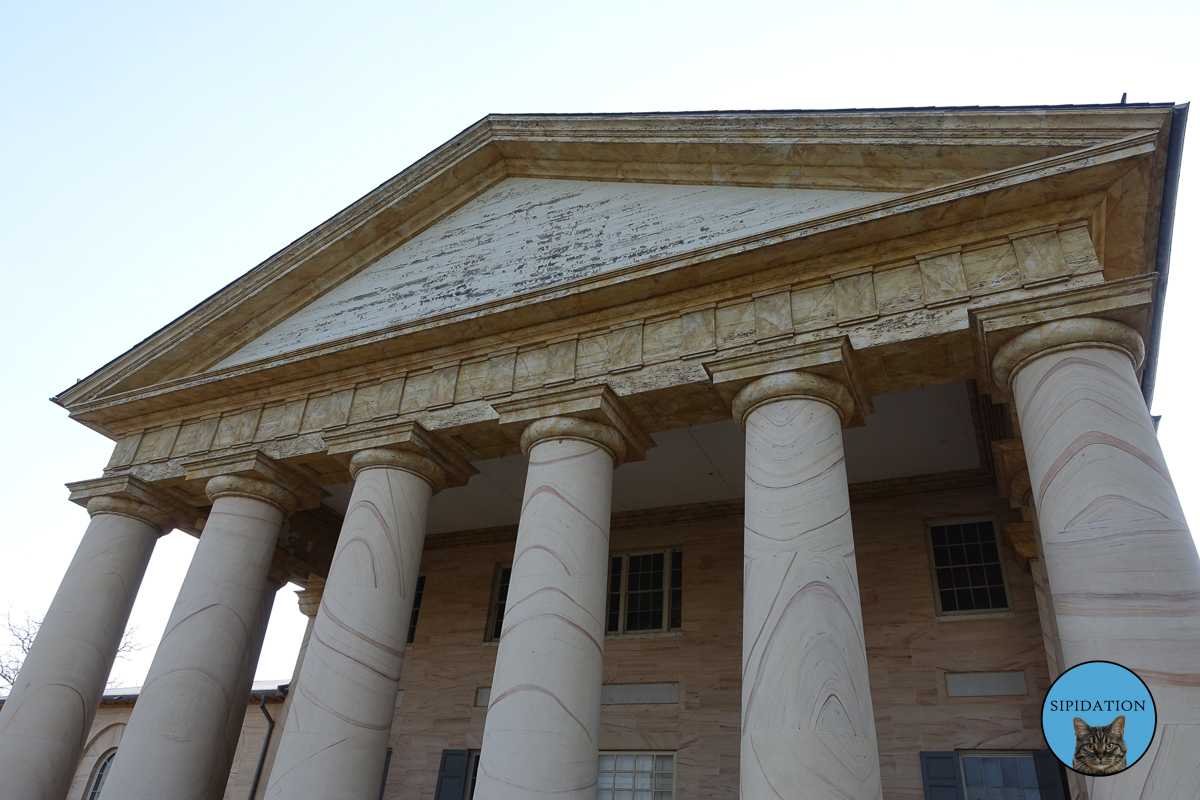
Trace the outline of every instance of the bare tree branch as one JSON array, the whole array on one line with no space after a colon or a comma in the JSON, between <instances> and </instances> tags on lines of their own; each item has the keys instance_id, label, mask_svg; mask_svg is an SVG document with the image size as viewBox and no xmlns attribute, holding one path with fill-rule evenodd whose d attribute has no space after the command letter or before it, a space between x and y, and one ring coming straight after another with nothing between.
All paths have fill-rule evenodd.
<instances>
[{"instance_id":1,"label":"bare tree branch","mask_svg":"<svg viewBox=\"0 0 1200 800\"><path fill-rule=\"evenodd\" d=\"M11 607L2 616L3 620L0 624L0 633L6 633L9 641L0 652L0 688L10 689L14 686L24 660L30 651L43 620L26 613L23 619L15 619ZM138 643L135 638L137 630L136 626L125 631L117 652L117 658L127 659L134 653L144 649L145 645Z\"/></svg>"}]
</instances>

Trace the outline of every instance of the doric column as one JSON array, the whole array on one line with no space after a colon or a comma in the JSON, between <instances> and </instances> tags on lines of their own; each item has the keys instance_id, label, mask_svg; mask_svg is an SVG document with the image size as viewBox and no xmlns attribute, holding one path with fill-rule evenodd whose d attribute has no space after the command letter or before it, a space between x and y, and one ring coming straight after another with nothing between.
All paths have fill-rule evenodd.
<instances>
[{"instance_id":1,"label":"doric column","mask_svg":"<svg viewBox=\"0 0 1200 800\"><path fill-rule=\"evenodd\" d=\"M287 468L259 454L190 464L188 478L207 481L206 491L213 504L182 587L130 720L105 788L105 800L219 800L224 793L274 595L279 586L269 575L273 553L285 517L301 503L313 503L320 494Z\"/></svg>"},{"instance_id":2,"label":"doric column","mask_svg":"<svg viewBox=\"0 0 1200 800\"><path fill-rule=\"evenodd\" d=\"M307 583L307 588L296 592L300 612L308 619L306 625L290 681L287 695L281 708L275 717L276 731L269 744L264 760L259 783L251 800L258 800L265 797L269 780L287 719L295 697L300 675L311 638L316 617L326 581L318 575L310 574Z\"/></svg>"},{"instance_id":3,"label":"doric column","mask_svg":"<svg viewBox=\"0 0 1200 800\"><path fill-rule=\"evenodd\" d=\"M353 455L349 467L355 483L305 657L295 689L265 797L283 800L321 799L333 797L375 800L379 793L425 535L430 499L448 480L462 486L474 469L436 443L414 423L407 423L388 440L389 446L363 449ZM331 442L330 453L342 452L358 442ZM380 431L371 431L371 442L381 441Z\"/></svg>"},{"instance_id":4,"label":"doric column","mask_svg":"<svg viewBox=\"0 0 1200 800\"><path fill-rule=\"evenodd\" d=\"M179 507L136 478L126 477L73 484L75 499L85 502L92 519L39 630L19 676L0 712L0 795L15 800L61 800L66 797L116 655L143 575L158 537L175 526L170 513Z\"/></svg>"},{"instance_id":5,"label":"doric column","mask_svg":"<svg viewBox=\"0 0 1200 800\"><path fill-rule=\"evenodd\" d=\"M1091 660L1112 660L1136 671L1155 696L1159 726L1150 750L1136 766L1116 777L1087 780L1091 798L1174 798L1192 795L1200 781L1200 564L1135 374L1144 354L1142 338L1130 325L1112 319L1083 316L1028 327L997 348L991 362L994 396L1014 396L1022 431L1064 669Z\"/></svg>"},{"instance_id":6,"label":"doric column","mask_svg":"<svg viewBox=\"0 0 1200 800\"><path fill-rule=\"evenodd\" d=\"M792 372L763 377L742 388L733 401L734 417L746 432L746 469L742 711L740 796L745 800L786 798L868 800L882 797L877 746L868 675L841 428L855 404L844 385L814 373Z\"/></svg>"},{"instance_id":7,"label":"doric column","mask_svg":"<svg viewBox=\"0 0 1200 800\"><path fill-rule=\"evenodd\" d=\"M651 442L605 386L526 403L495 404L503 423L534 420L522 434L521 444L530 464L483 740L476 795L481 800L550 798L588 800L595 798L605 626L604 622L613 470L631 450L638 457ZM571 416L540 416L557 411Z\"/></svg>"}]
</instances>

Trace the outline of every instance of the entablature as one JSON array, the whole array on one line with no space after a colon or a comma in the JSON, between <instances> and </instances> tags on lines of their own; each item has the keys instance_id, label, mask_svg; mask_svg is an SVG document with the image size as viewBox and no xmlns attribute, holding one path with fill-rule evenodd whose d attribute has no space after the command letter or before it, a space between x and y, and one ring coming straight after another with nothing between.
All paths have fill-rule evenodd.
<instances>
[{"instance_id":1,"label":"entablature","mask_svg":"<svg viewBox=\"0 0 1200 800\"><path fill-rule=\"evenodd\" d=\"M1100 285L1104 275L1088 233L1099 198L1093 195L893 241L885 248L874 245L744 277L532 328L511 337L490 337L376 364L369 368L298 378L179 407L166 392L157 398L160 408L108 424L121 432L106 474L132 473L150 482L178 483L186 477L185 460L251 448L308 471L319 485L348 481L344 460L329 457L327 437L341 437L391 421L416 421L468 461L519 452L519 432L500 425L494 404L533 398L550 389L606 385L622 399L639 426L650 432L727 418L729 398L712 385L704 364L719 360L786 358L798 346L844 338L855 355L857 381L868 412L870 395L974 377L976 367L967 313L972 308L1047 296L1062 290Z\"/></svg>"}]
</instances>

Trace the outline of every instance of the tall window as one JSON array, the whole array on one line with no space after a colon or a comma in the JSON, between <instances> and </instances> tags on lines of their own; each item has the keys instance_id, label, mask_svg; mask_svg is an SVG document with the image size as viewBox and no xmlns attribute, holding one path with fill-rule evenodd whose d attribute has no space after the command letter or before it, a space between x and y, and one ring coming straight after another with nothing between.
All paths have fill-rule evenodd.
<instances>
[{"instance_id":1,"label":"tall window","mask_svg":"<svg viewBox=\"0 0 1200 800\"><path fill-rule=\"evenodd\" d=\"M407 642L410 646L414 642L416 629L426 578L424 575L420 575L417 580L416 591L415 591L407 638Z\"/></svg>"},{"instance_id":2,"label":"tall window","mask_svg":"<svg viewBox=\"0 0 1200 800\"><path fill-rule=\"evenodd\" d=\"M602 752L599 756L597 789L596 800L674 800L674 753L620 752Z\"/></svg>"},{"instance_id":3,"label":"tall window","mask_svg":"<svg viewBox=\"0 0 1200 800\"><path fill-rule=\"evenodd\" d=\"M935 592L938 614L952 615L1010 608L1003 567L993 521L986 518L965 519L927 524L930 555L934 574Z\"/></svg>"},{"instance_id":4,"label":"tall window","mask_svg":"<svg viewBox=\"0 0 1200 800\"><path fill-rule=\"evenodd\" d=\"M674 630L681 628L682 594L682 554L680 550L672 548L650 552L615 555L611 557L606 628L606 633L627 633Z\"/></svg>"},{"instance_id":5,"label":"tall window","mask_svg":"<svg viewBox=\"0 0 1200 800\"><path fill-rule=\"evenodd\" d=\"M112 766L117 750L113 749L103 755L99 761L89 789L85 796L86 800L96 800L100 797L102 789Z\"/></svg>"},{"instance_id":6,"label":"tall window","mask_svg":"<svg viewBox=\"0 0 1200 800\"><path fill-rule=\"evenodd\" d=\"M502 632L504 615L507 602L507 597L512 568L510 564L497 565L494 577L492 594L485 641L499 641Z\"/></svg>"}]
</instances>

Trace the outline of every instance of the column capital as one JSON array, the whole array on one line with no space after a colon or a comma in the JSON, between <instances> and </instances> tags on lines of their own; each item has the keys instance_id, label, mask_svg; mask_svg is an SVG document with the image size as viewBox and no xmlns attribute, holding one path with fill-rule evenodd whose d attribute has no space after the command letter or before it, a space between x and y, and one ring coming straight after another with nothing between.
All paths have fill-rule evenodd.
<instances>
[{"instance_id":1,"label":"column capital","mask_svg":"<svg viewBox=\"0 0 1200 800\"><path fill-rule=\"evenodd\" d=\"M769 375L757 379L741 388L734 397L732 403L733 417L740 428L745 431L746 419L755 409L770 403L790 399L807 399L821 402L833 408L844 426L855 410L855 404L849 391L840 383L817 374L805 372L789 372Z\"/></svg>"},{"instance_id":2,"label":"column capital","mask_svg":"<svg viewBox=\"0 0 1200 800\"><path fill-rule=\"evenodd\" d=\"M275 505L288 515L297 510L317 507L328 494L302 473L256 450L252 450L187 461L183 464L188 482L203 482L204 494L213 501L222 496L239 496L252 497Z\"/></svg>"},{"instance_id":3,"label":"column capital","mask_svg":"<svg viewBox=\"0 0 1200 800\"><path fill-rule=\"evenodd\" d=\"M997 482L1001 495L1005 497L1014 509L1033 508L1032 489L1023 443L1020 438L992 441L992 450Z\"/></svg>"},{"instance_id":4,"label":"column capital","mask_svg":"<svg viewBox=\"0 0 1200 800\"><path fill-rule=\"evenodd\" d=\"M314 574L310 574L305 588L296 592L300 612L309 618L315 618L318 613L326 583L326 579Z\"/></svg>"},{"instance_id":5,"label":"column capital","mask_svg":"<svg viewBox=\"0 0 1200 800\"><path fill-rule=\"evenodd\" d=\"M522 425L521 447L526 456L536 442L552 438L585 440L603 448L612 455L615 465L628 461L644 460L647 450L655 445L653 439L647 434L627 407L606 383L591 386L575 387L555 392L542 392L530 397L491 404L499 415L501 426Z\"/></svg>"},{"instance_id":6,"label":"column capital","mask_svg":"<svg viewBox=\"0 0 1200 800\"><path fill-rule=\"evenodd\" d=\"M704 362L714 387L732 409L736 422L744 428L745 418L753 409L766 402L787 397L803 397L818 400L832 406L838 412L843 428L865 425L865 416L874 410L865 379L859 372L854 352L847 336L799 344L792 344Z\"/></svg>"},{"instance_id":7,"label":"column capital","mask_svg":"<svg viewBox=\"0 0 1200 800\"><path fill-rule=\"evenodd\" d=\"M415 421L403 421L363 427L323 437L328 447L328 453L348 461L348 468L353 478L364 469L377 468L401 469L417 475L431 484L435 493L448 486L464 486L477 471L456 451Z\"/></svg>"},{"instance_id":8,"label":"column capital","mask_svg":"<svg viewBox=\"0 0 1200 800\"><path fill-rule=\"evenodd\" d=\"M1018 371L1033 360L1050 352L1082 347L1106 347L1124 352L1138 369L1144 359L1144 342L1151 328L1156 274L1068 289L1044 296L969 310L980 390L997 402L1012 400L1012 380Z\"/></svg>"},{"instance_id":9,"label":"column capital","mask_svg":"<svg viewBox=\"0 0 1200 800\"><path fill-rule=\"evenodd\" d=\"M69 483L70 500L87 508L91 516L106 513L134 518L150 524L164 534L177 527L190 532L195 529L199 514L196 509L170 491L159 488L130 474L125 474Z\"/></svg>"}]
</instances>

